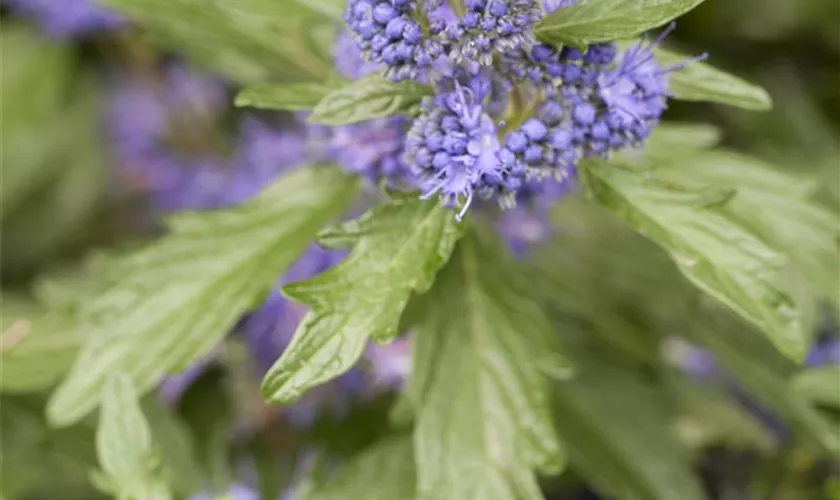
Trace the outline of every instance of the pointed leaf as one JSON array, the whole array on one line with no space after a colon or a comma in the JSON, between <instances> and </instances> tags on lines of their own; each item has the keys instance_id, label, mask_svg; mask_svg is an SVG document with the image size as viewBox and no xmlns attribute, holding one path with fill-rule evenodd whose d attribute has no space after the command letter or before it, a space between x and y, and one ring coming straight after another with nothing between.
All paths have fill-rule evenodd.
<instances>
[{"instance_id":1,"label":"pointed leaf","mask_svg":"<svg viewBox=\"0 0 840 500\"><path fill-rule=\"evenodd\" d=\"M434 201L425 202L414 198L402 198L372 209L361 217L322 234L321 240L330 247L354 245L347 259L311 280L287 285L283 291L294 300L314 306L300 324L290 345L263 380L263 395L271 401L284 402L294 400L310 388L328 381L347 371L359 359L369 336L380 342L387 342L396 336L401 314L412 292L423 292L430 287L439 268L447 261L461 231L451 212Z\"/></svg>"},{"instance_id":2,"label":"pointed leaf","mask_svg":"<svg viewBox=\"0 0 840 500\"><path fill-rule=\"evenodd\" d=\"M68 377L51 398L48 411L51 421L58 425L65 425L78 420L98 404L99 395L109 374L119 369L128 374L141 393L151 389L168 373L180 371L207 354L230 330L242 314L271 287L279 275L303 251L318 228L341 212L351 202L356 184L334 168L303 168L284 176L253 200L238 207L205 213L184 213L169 220L171 232L158 242L109 262L102 272L117 283L91 302L83 313L82 327L87 340Z\"/></svg>"},{"instance_id":3,"label":"pointed leaf","mask_svg":"<svg viewBox=\"0 0 840 500\"><path fill-rule=\"evenodd\" d=\"M704 0L583 0L570 7L560 8L544 17L534 28L534 32L541 40L558 44L567 44L579 47L583 47L591 43L611 41L635 36L662 25L684 14L699 5Z\"/></svg>"},{"instance_id":4,"label":"pointed leaf","mask_svg":"<svg viewBox=\"0 0 840 500\"><path fill-rule=\"evenodd\" d=\"M487 237L470 232L461 242L451 260L427 296L428 306L416 327L413 369L405 400L415 414L415 451L420 499L449 500L476 498L487 500L528 500L542 498L533 470L538 468L553 473L563 466L564 456L551 422L550 391L548 374L567 375L571 369L554 344L554 333L548 319L515 266L503 253L503 248L492 233Z\"/></svg>"},{"instance_id":5,"label":"pointed leaf","mask_svg":"<svg viewBox=\"0 0 840 500\"><path fill-rule=\"evenodd\" d=\"M331 92L316 105L308 119L309 123L328 125L344 125L397 114L405 114L424 97L432 93L429 86L409 81L395 83L388 80L381 74L374 73Z\"/></svg>"},{"instance_id":6,"label":"pointed leaf","mask_svg":"<svg viewBox=\"0 0 840 500\"><path fill-rule=\"evenodd\" d=\"M604 205L642 234L660 245L668 251L681 271L698 287L726 304L745 318L759 326L774 342L781 351L794 358L803 358L806 348L806 335L803 322L808 313L794 298L794 292L785 286L782 271L787 262L786 256L770 247L746 228L720 210L736 193L731 186L712 184L699 189L696 184L671 175L666 178L657 167L641 172L602 162L590 162L581 170L582 177L593 195Z\"/></svg>"},{"instance_id":7,"label":"pointed leaf","mask_svg":"<svg viewBox=\"0 0 840 500\"><path fill-rule=\"evenodd\" d=\"M697 478L693 474L690 458L671 431L671 414L664 394L645 384L634 373L617 369L592 359L577 357L581 372L569 381L557 385L555 419L558 432L568 452L571 465L600 490L623 500L703 500L705 496Z\"/></svg>"},{"instance_id":8,"label":"pointed leaf","mask_svg":"<svg viewBox=\"0 0 840 500\"><path fill-rule=\"evenodd\" d=\"M326 96L345 82L339 80L324 82L312 82L277 84L273 83L263 83L252 85L240 91L237 95L235 101L236 106L248 106L266 109L291 110L308 110L313 108Z\"/></svg>"},{"instance_id":9,"label":"pointed leaf","mask_svg":"<svg viewBox=\"0 0 840 500\"><path fill-rule=\"evenodd\" d=\"M729 74L710 65L702 62L692 62L684 67L671 73L669 77L669 91L674 99L692 101L710 101L752 110L768 110L772 108L772 100L766 91L761 87ZM688 59L689 56L657 47L654 51L658 61L664 65L677 64Z\"/></svg>"},{"instance_id":10,"label":"pointed leaf","mask_svg":"<svg viewBox=\"0 0 840 500\"><path fill-rule=\"evenodd\" d=\"M110 487L118 498L146 498L160 492L162 486L152 474L155 459L151 433L147 422L140 408L137 393L129 376L119 373L109 378L103 391L100 421L96 436L96 445L98 457Z\"/></svg>"}]
</instances>

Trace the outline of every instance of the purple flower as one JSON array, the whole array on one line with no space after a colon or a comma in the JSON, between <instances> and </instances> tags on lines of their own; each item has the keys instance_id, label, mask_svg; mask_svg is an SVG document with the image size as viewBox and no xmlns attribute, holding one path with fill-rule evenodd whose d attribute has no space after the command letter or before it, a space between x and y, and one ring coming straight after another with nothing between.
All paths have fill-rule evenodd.
<instances>
[{"instance_id":1,"label":"purple flower","mask_svg":"<svg viewBox=\"0 0 840 500\"><path fill-rule=\"evenodd\" d=\"M833 364L840 365L840 338L833 336L820 341L812 348L807 357L805 362L806 366L815 367Z\"/></svg>"},{"instance_id":2,"label":"purple flower","mask_svg":"<svg viewBox=\"0 0 840 500\"><path fill-rule=\"evenodd\" d=\"M413 18L413 2L406 0L349 0L344 18L354 37L365 60L384 64L386 68L386 75L396 81L417 78L421 65L418 61L427 61L433 57L423 43L424 34L422 28Z\"/></svg>"},{"instance_id":3,"label":"purple flower","mask_svg":"<svg viewBox=\"0 0 840 500\"><path fill-rule=\"evenodd\" d=\"M466 11L456 24L450 24L444 32L444 43L451 46L449 53L455 62L459 62L464 58L475 61L484 66L492 65L494 54L508 54L520 49L530 47L534 42L532 28L541 15L539 3L535 0L465 0Z\"/></svg>"},{"instance_id":4,"label":"purple flower","mask_svg":"<svg viewBox=\"0 0 840 500\"><path fill-rule=\"evenodd\" d=\"M562 181L547 179L541 182L531 182L524 185L517 193L516 206L503 211L499 216L496 226L499 232L505 239L511 252L518 257L523 257L533 245L537 244L544 240L553 232L549 218L551 207L568 193L574 187L574 177L573 173Z\"/></svg>"},{"instance_id":5,"label":"purple flower","mask_svg":"<svg viewBox=\"0 0 840 500\"><path fill-rule=\"evenodd\" d=\"M375 184L384 178L389 185L413 186L413 175L403 159L403 150L407 119L400 117L387 117L366 122L338 127L330 130L327 153L330 158L348 171L360 175Z\"/></svg>"},{"instance_id":6,"label":"purple flower","mask_svg":"<svg viewBox=\"0 0 840 500\"><path fill-rule=\"evenodd\" d=\"M403 159L403 149L407 120L403 117L388 117L355 124L331 128L309 129L313 142L326 143L326 156L348 171L361 176L376 184L383 179L391 186L410 186L414 184L411 173ZM334 59L341 74L349 78L359 78L382 66L382 64L366 62L361 59L361 54L353 39L345 32L341 32L333 47Z\"/></svg>"},{"instance_id":7,"label":"purple flower","mask_svg":"<svg viewBox=\"0 0 840 500\"><path fill-rule=\"evenodd\" d=\"M502 197L511 195L521 185L520 172L505 169L497 157L501 149L497 136L496 124L483 107L483 102L490 92L490 79L481 74L460 73L448 82L444 79L439 87L451 84L453 90L443 91L434 97L424 99L420 116L415 119L408 134L405 158L417 177L425 198L437 195L449 206L463 205L457 217L461 218L477 194L485 198L495 195Z\"/></svg>"},{"instance_id":8,"label":"purple flower","mask_svg":"<svg viewBox=\"0 0 840 500\"><path fill-rule=\"evenodd\" d=\"M222 496L210 493L204 493L192 496L189 500L217 500L221 499L228 500L259 500L260 498L259 494L247 486L240 484L232 484L229 488Z\"/></svg>"},{"instance_id":9,"label":"purple flower","mask_svg":"<svg viewBox=\"0 0 840 500\"><path fill-rule=\"evenodd\" d=\"M550 13L558 9L571 7L577 4L581 0L542 0L543 6L546 13Z\"/></svg>"},{"instance_id":10,"label":"purple flower","mask_svg":"<svg viewBox=\"0 0 840 500\"><path fill-rule=\"evenodd\" d=\"M61 39L67 39L85 36L100 31L110 30L120 27L124 22L123 18L117 14L100 6L93 0L9 0L8 4L11 12L35 19L50 36Z\"/></svg>"},{"instance_id":11,"label":"purple flower","mask_svg":"<svg viewBox=\"0 0 840 500\"><path fill-rule=\"evenodd\" d=\"M358 79L373 72L385 68L381 63L372 61L366 61L362 56L362 52L350 33L344 30L342 30L337 37L333 47L333 59L335 67L342 76L354 80Z\"/></svg>"},{"instance_id":12,"label":"purple flower","mask_svg":"<svg viewBox=\"0 0 840 500\"><path fill-rule=\"evenodd\" d=\"M386 345L371 345L367 350L365 356L370 365L371 371L371 383L374 388L391 389L400 389L411 372L411 341L410 336L403 336Z\"/></svg>"}]
</instances>

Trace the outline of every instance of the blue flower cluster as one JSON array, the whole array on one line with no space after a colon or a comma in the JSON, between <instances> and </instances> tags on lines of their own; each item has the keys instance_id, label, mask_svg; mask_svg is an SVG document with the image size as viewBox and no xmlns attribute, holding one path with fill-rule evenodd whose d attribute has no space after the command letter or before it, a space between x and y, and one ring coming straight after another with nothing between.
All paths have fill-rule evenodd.
<instances>
[{"instance_id":1,"label":"blue flower cluster","mask_svg":"<svg viewBox=\"0 0 840 500\"><path fill-rule=\"evenodd\" d=\"M402 0L349 0L345 18L363 58L385 67L385 73L395 79L413 78L433 85L436 95L422 101L419 113L409 125L400 173L408 170L414 176L403 183L421 189L423 198L437 195L448 206L459 206L459 219L476 198L495 200L501 207L509 210L542 190L530 188L538 183L569 184L581 159L593 156L606 156L625 147L640 147L658 122L668 103L668 74L684 65L666 67L657 63L652 50L674 27L668 28L652 42L645 40L621 51L615 43L596 43L582 50L566 47L559 50L536 41L532 28L544 13L574 5L572 0L503 0L465 0L459 16L445 3ZM567 192L566 188L543 191Z\"/></svg>"}]
</instances>

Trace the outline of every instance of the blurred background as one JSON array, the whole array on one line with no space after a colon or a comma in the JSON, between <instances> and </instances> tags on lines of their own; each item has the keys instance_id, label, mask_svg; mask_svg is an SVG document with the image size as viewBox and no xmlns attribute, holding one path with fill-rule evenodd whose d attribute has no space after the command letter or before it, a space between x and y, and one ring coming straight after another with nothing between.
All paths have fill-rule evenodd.
<instances>
[{"instance_id":1,"label":"blurred background","mask_svg":"<svg viewBox=\"0 0 840 500\"><path fill-rule=\"evenodd\" d=\"M329 156L316 141L305 140L295 116L233 107L234 90L251 81L321 74L332 63L315 47L311 58L287 63L269 39L252 32L243 44L223 51L215 44L241 34L221 21L217 33L200 33L186 26L146 20L149 1L133 9L131 0L113 0L120 12L83 0L2 0L1 120L0 261L3 291L3 337L9 339L19 310L38 318L42 307L74 309L87 285L77 274L99 252L132 246L161 233L161 216L179 210L221 207L247 200L280 171ZM669 363L692 383L678 428L710 498L725 500L840 499L837 465L810 447L795 445L785 439L791 423L750 396L751 389L722 374L713 355L691 342L664 340L661 360L635 358L633 345L621 343L641 330L658 328L672 285L660 283L661 255L597 214L590 214L572 201L555 215L568 239L564 258L544 249L542 258L569 259L583 278L613 268L615 299L625 308L602 306L620 317L607 327L613 335L604 339L624 362L652 366ZM682 19L668 43L687 53L709 52L712 64L767 88L775 103L773 111L757 113L703 103L673 103L666 120L710 123L721 128L723 145L817 180L819 200L834 211L840 202L840 3L835 0L708 0ZM363 369L279 417L261 404L256 386L266 363L257 353L277 353L283 346L264 347L278 327L286 341L301 313L281 304L250 317L246 335L233 338L216 359L160 388L165 400L191 429L204 468L220 484L242 484L232 498L275 498L306 469L309 448L327 442L339 452L370 441L408 368L407 347L369 353ZM41 411L50 379L15 386L15 381L2 383L2 492L4 500L100 498L86 478L94 458L90 431L47 431ZM550 499L601 499L582 469L545 484ZM828 313L817 324L814 364L839 363L836 315ZM589 249L614 243L619 236L629 238L628 262ZM311 251L301 265L304 277L324 268L335 260ZM641 305L629 299L643 282L653 304ZM688 318L667 318L667 332L677 331ZM319 40L315 28L306 41Z\"/></svg>"}]
</instances>

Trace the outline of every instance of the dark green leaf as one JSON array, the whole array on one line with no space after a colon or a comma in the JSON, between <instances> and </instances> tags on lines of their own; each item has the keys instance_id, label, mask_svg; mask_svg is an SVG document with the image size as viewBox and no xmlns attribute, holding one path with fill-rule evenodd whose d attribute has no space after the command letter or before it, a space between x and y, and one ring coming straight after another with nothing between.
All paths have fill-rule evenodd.
<instances>
[{"instance_id":1,"label":"dark green leaf","mask_svg":"<svg viewBox=\"0 0 840 500\"><path fill-rule=\"evenodd\" d=\"M772 100L764 89L735 76L731 75L703 62L692 62L684 67L671 73L669 77L669 91L675 99L693 101L709 101L754 110L768 110L772 108ZM690 58L684 55L657 47L654 52L659 62L664 65L677 64Z\"/></svg>"},{"instance_id":2,"label":"dark green leaf","mask_svg":"<svg viewBox=\"0 0 840 500\"><path fill-rule=\"evenodd\" d=\"M407 436L388 438L351 457L338 468L329 479L316 485L301 498L301 500L337 500L354 499L377 500L411 500L415 499L416 478L411 438Z\"/></svg>"},{"instance_id":3,"label":"dark green leaf","mask_svg":"<svg viewBox=\"0 0 840 500\"><path fill-rule=\"evenodd\" d=\"M108 485L116 497L128 499L155 498L168 496L164 485L154 476L155 456L151 432L139 404L138 396L129 376L118 373L110 377L103 390L99 425L96 436L97 453Z\"/></svg>"},{"instance_id":4,"label":"dark green leaf","mask_svg":"<svg viewBox=\"0 0 840 500\"><path fill-rule=\"evenodd\" d=\"M336 168L301 168L282 177L253 200L240 206L208 213L184 213L169 219L170 234L153 244L110 261L101 272L117 283L89 303L83 314L82 328L87 340L68 377L52 397L48 410L51 421L58 425L72 423L97 406L102 388L109 374L120 368L131 377L139 391L144 392L152 388L168 373L181 371L206 355L230 330L242 314L271 287L279 275L303 251L318 228L344 210L355 194L355 183Z\"/></svg>"},{"instance_id":5,"label":"dark green leaf","mask_svg":"<svg viewBox=\"0 0 840 500\"><path fill-rule=\"evenodd\" d=\"M97 465L94 428L86 423L69 428L57 430L49 428L45 419L43 402L38 395L17 396L3 395L0 399L2 414L0 421L0 433L3 437L2 450L0 454L0 493L9 500L40 498L48 499L69 498L81 498L93 500L101 498L92 488L87 477L88 471Z\"/></svg>"},{"instance_id":6,"label":"dark green leaf","mask_svg":"<svg viewBox=\"0 0 840 500\"><path fill-rule=\"evenodd\" d=\"M374 73L331 92L316 105L307 121L311 123L329 125L344 125L397 114L405 114L420 102L422 98L431 94L430 86L408 81L397 83L391 82L379 73Z\"/></svg>"},{"instance_id":7,"label":"dark green leaf","mask_svg":"<svg viewBox=\"0 0 840 500\"><path fill-rule=\"evenodd\" d=\"M602 162L591 162L580 171L590 192L604 205L642 234L665 248L683 273L697 286L726 304L745 318L759 326L785 354L798 359L804 357L807 343L804 320L811 312L795 301L793 290L787 288L782 271L787 264L787 257L766 244L736 220L732 220L721 208L736 194L731 185L711 184L700 188L685 173L685 179L678 174L688 170L670 171L666 177L658 167L641 172Z\"/></svg>"},{"instance_id":8,"label":"dark green leaf","mask_svg":"<svg viewBox=\"0 0 840 500\"><path fill-rule=\"evenodd\" d=\"M238 93L235 102L236 106L248 106L268 109L291 110L305 110L312 109L327 95L332 91L341 86L342 82L338 81L325 83L314 82L279 84L266 83L249 86Z\"/></svg>"},{"instance_id":9,"label":"dark green leaf","mask_svg":"<svg viewBox=\"0 0 840 500\"><path fill-rule=\"evenodd\" d=\"M618 40L635 36L662 25L684 14L700 4L704 0L590 0L578 2L575 6L557 9L539 22L534 29L535 34L542 40L553 43L566 44L582 47L592 43Z\"/></svg>"},{"instance_id":10,"label":"dark green leaf","mask_svg":"<svg viewBox=\"0 0 840 500\"><path fill-rule=\"evenodd\" d=\"M438 270L447 260L460 234L460 228L451 212L435 201L426 202L406 197L372 209L361 217L322 233L320 240L331 248L353 246L351 254L336 266L308 281L287 285L283 290L290 298L314 306L300 324L290 345L263 380L263 394L269 400L283 402L294 400L310 388L328 381L349 369L360 357L367 341L371 337L381 343L395 338L401 314L412 292L423 292L430 287Z\"/></svg>"},{"instance_id":11,"label":"dark green leaf","mask_svg":"<svg viewBox=\"0 0 840 500\"><path fill-rule=\"evenodd\" d=\"M562 468L565 458L551 421L549 375L567 376L571 368L555 344L555 334L550 323L515 264L504 255L504 250L491 231L482 235L469 231L425 298L428 306L416 327L412 373L404 402L414 413L416 420L414 445L420 499L449 500L476 498L487 500L542 499L533 469L555 472Z\"/></svg>"},{"instance_id":12,"label":"dark green leaf","mask_svg":"<svg viewBox=\"0 0 840 500\"><path fill-rule=\"evenodd\" d=\"M645 384L634 373L615 369L607 364L578 357L581 372L571 380L557 385L555 419L562 442L568 450L571 465L601 490L623 500L703 500L705 496L697 479L693 474L689 457L671 431L671 412L664 394Z\"/></svg>"}]
</instances>

